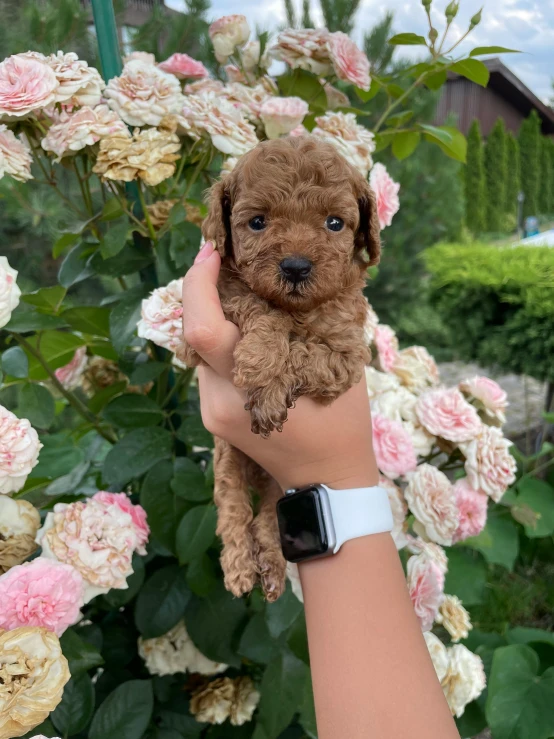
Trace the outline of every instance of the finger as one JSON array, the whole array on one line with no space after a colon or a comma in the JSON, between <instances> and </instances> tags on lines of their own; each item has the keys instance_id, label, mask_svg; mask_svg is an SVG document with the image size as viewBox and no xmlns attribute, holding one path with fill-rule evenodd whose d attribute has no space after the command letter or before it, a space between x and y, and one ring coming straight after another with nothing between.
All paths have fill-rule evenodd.
<instances>
[{"instance_id":1,"label":"finger","mask_svg":"<svg viewBox=\"0 0 554 739\"><path fill-rule=\"evenodd\" d=\"M238 329L234 324L226 320L221 305L217 285L221 262L219 255L213 248L212 242L207 242L199 254L195 263L187 273L183 281L183 332L185 341L217 372L226 377L231 377L233 365L233 350L240 336Z\"/></svg>"}]
</instances>

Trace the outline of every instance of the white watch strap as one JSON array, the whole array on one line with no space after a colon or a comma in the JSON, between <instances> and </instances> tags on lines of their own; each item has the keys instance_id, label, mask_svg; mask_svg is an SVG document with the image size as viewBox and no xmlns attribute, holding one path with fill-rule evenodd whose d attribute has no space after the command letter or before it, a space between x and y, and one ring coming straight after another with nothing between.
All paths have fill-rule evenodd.
<instances>
[{"instance_id":1,"label":"white watch strap","mask_svg":"<svg viewBox=\"0 0 554 739\"><path fill-rule=\"evenodd\" d=\"M393 527L393 517L388 495L385 489L377 486L365 488L336 490L330 488L325 485L321 485L327 492L334 526L336 543L333 552L337 553L342 545L349 540L363 536L391 531Z\"/></svg>"}]
</instances>

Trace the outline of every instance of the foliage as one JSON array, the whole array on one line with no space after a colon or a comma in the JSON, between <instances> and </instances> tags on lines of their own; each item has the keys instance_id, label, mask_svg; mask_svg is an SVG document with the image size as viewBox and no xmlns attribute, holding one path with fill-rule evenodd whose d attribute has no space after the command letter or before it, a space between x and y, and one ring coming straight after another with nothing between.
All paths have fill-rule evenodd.
<instances>
[{"instance_id":1,"label":"foliage","mask_svg":"<svg viewBox=\"0 0 554 739\"><path fill-rule=\"evenodd\" d=\"M520 153L520 167L521 187L525 197L523 209L524 216L538 215L539 211L540 173L540 156L541 152L540 139L540 119L537 112L533 110L527 119L522 123L518 137Z\"/></svg>"},{"instance_id":2,"label":"foliage","mask_svg":"<svg viewBox=\"0 0 554 739\"><path fill-rule=\"evenodd\" d=\"M502 230L502 217L505 211L507 170L506 139L506 131L503 119L499 118L492 129L486 142L484 160L485 165L486 199L486 229L490 232L498 232Z\"/></svg>"},{"instance_id":3,"label":"foliage","mask_svg":"<svg viewBox=\"0 0 554 739\"><path fill-rule=\"evenodd\" d=\"M517 199L521 188L520 173L520 169L519 146L518 141L512 133L508 131L506 142L507 164L506 195L505 212L509 214L514 214L517 209L518 200Z\"/></svg>"},{"instance_id":4,"label":"foliage","mask_svg":"<svg viewBox=\"0 0 554 739\"><path fill-rule=\"evenodd\" d=\"M425 265L431 274L432 301L450 328L450 344L456 356L486 366L497 366L508 372L526 374L541 380L554 380L554 253L550 249L539 247L499 247L479 243L465 244L440 244L424 252Z\"/></svg>"},{"instance_id":5,"label":"foliage","mask_svg":"<svg viewBox=\"0 0 554 739\"><path fill-rule=\"evenodd\" d=\"M391 11L387 11L381 21L365 34L363 46L365 52L376 74L384 74L389 68L392 61L395 50L394 46L388 44L388 40L393 36L393 27L394 16Z\"/></svg>"},{"instance_id":6,"label":"foliage","mask_svg":"<svg viewBox=\"0 0 554 739\"><path fill-rule=\"evenodd\" d=\"M540 213L544 215L552 213L553 187L554 172L552 168L552 158L551 154L552 148L552 143L550 139L541 135L540 142L540 174L539 197L539 203Z\"/></svg>"},{"instance_id":7,"label":"foliage","mask_svg":"<svg viewBox=\"0 0 554 739\"><path fill-rule=\"evenodd\" d=\"M474 234L482 233L486 227L485 221L487 210L487 199L488 191L485 180L484 157L484 151L479 120L475 119L471 124L468 134L468 148L466 166L464 173L465 199L465 222L469 230Z\"/></svg>"}]
</instances>

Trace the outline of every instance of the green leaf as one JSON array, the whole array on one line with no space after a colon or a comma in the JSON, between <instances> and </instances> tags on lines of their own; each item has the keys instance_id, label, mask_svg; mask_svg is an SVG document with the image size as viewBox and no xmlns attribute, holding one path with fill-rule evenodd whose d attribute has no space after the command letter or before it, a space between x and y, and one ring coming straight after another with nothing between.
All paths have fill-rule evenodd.
<instances>
[{"instance_id":1,"label":"green leaf","mask_svg":"<svg viewBox=\"0 0 554 739\"><path fill-rule=\"evenodd\" d=\"M357 87L355 88L355 92L362 102L367 102L374 98L380 90L382 86L380 82L376 79L372 77L371 82L370 89L367 91Z\"/></svg>"},{"instance_id":2,"label":"green leaf","mask_svg":"<svg viewBox=\"0 0 554 739\"><path fill-rule=\"evenodd\" d=\"M178 457L175 463L175 473L174 478L171 483L171 488L177 496L189 501L200 502L208 500L212 498L212 488L208 486L205 476L200 467L189 458L185 457Z\"/></svg>"},{"instance_id":3,"label":"green leaf","mask_svg":"<svg viewBox=\"0 0 554 739\"><path fill-rule=\"evenodd\" d=\"M70 250L64 259L60 267L58 275L58 281L64 288L68 288L75 284L88 278L94 274L94 270L89 263L90 249L90 244L84 243L79 243Z\"/></svg>"},{"instance_id":4,"label":"green leaf","mask_svg":"<svg viewBox=\"0 0 554 739\"><path fill-rule=\"evenodd\" d=\"M64 434L58 435L45 435L41 440L44 446L40 452L38 465L32 471L31 477L53 479L68 474L79 464L85 460L85 456L83 450L76 446L72 441L67 439Z\"/></svg>"},{"instance_id":5,"label":"green leaf","mask_svg":"<svg viewBox=\"0 0 554 739\"><path fill-rule=\"evenodd\" d=\"M511 644L546 643L554 646L554 633L552 632L541 629L528 627L516 627L509 630L506 634L507 641Z\"/></svg>"},{"instance_id":6,"label":"green leaf","mask_svg":"<svg viewBox=\"0 0 554 739\"><path fill-rule=\"evenodd\" d=\"M49 313L57 313L67 291L64 287L57 285L50 287L46 287L22 296L21 300L26 303L35 306L40 309Z\"/></svg>"},{"instance_id":7,"label":"green leaf","mask_svg":"<svg viewBox=\"0 0 554 739\"><path fill-rule=\"evenodd\" d=\"M463 59L450 66L450 71L454 72L466 78L475 83L485 87L488 85L490 74L488 69L484 63L475 59Z\"/></svg>"},{"instance_id":8,"label":"green leaf","mask_svg":"<svg viewBox=\"0 0 554 739\"><path fill-rule=\"evenodd\" d=\"M240 659L237 654L236 648L239 637L238 632L246 617L247 609L244 600L235 598L224 588L223 583L219 582L217 586L204 598L192 597L185 612L185 621L187 630L193 642L209 659L236 667L240 667Z\"/></svg>"},{"instance_id":9,"label":"green leaf","mask_svg":"<svg viewBox=\"0 0 554 739\"><path fill-rule=\"evenodd\" d=\"M163 371L168 367L163 362L151 361L138 364L136 366L129 378L131 385L141 385L146 384L154 380L161 375Z\"/></svg>"},{"instance_id":10,"label":"green leaf","mask_svg":"<svg viewBox=\"0 0 554 739\"><path fill-rule=\"evenodd\" d=\"M272 637L276 638L293 624L303 609L303 605L293 593L290 585L287 581L287 586L286 590L280 598L273 603L268 603L266 609L266 618L269 631Z\"/></svg>"},{"instance_id":11,"label":"green leaf","mask_svg":"<svg viewBox=\"0 0 554 739\"><path fill-rule=\"evenodd\" d=\"M54 727L50 720L48 719L38 726L37 726L29 732L25 734L24 739L34 739L37 735L40 736L40 735L51 738L59 739L58 732Z\"/></svg>"},{"instance_id":12,"label":"green leaf","mask_svg":"<svg viewBox=\"0 0 554 739\"><path fill-rule=\"evenodd\" d=\"M104 205L102 211L100 220L104 221L108 221L116 219L121 217L124 212L121 205L120 201L115 197L108 200Z\"/></svg>"},{"instance_id":13,"label":"green leaf","mask_svg":"<svg viewBox=\"0 0 554 739\"><path fill-rule=\"evenodd\" d=\"M81 233L63 233L56 241L53 246L52 251L52 255L55 260L64 252L67 247L72 246L78 242L81 238Z\"/></svg>"},{"instance_id":14,"label":"green leaf","mask_svg":"<svg viewBox=\"0 0 554 739\"><path fill-rule=\"evenodd\" d=\"M17 346L13 346L2 353L2 370L6 376L7 375L20 379L28 376L29 364L27 356L21 347Z\"/></svg>"},{"instance_id":15,"label":"green leaf","mask_svg":"<svg viewBox=\"0 0 554 739\"><path fill-rule=\"evenodd\" d=\"M203 733L205 725L198 722L190 715L188 704L181 696L176 696L168 702L163 704L158 712L161 727L165 730L170 730L178 733L181 739L198 739Z\"/></svg>"},{"instance_id":16,"label":"green leaf","mask_svg":"<svg viewBox=\"0 0 554 739\"><path fill-rule=\"evenodd\" d=\"M289 725L294 715L300 708L303 702L309 674L308 667L287 650L284 650L265 670L260 689L261 696L259 706L258 720L269 737L276 737Z\"/></svg>"},{"instance_id":17,"label":"green leaf","mask_svg":"<svg viewBox=\"0 0 554 739\"><path fill-rule=\"evenodd\" d=\"M95 696L94 687L88 674L84 673L77 677L72 677L70 681L65 685L62 700L50 716L53 723L62 735L67 737L71 735L77 734L85 729L93 715L95 702Z\"/></svg>"},{"instance_id":18,"label":"green leaf","mask_svg":"<svg viewBox=\"0 0 554 739\"><path fill-rule=\"evenodd\" d=\"M327 98L323 87L319 81L316 75L301 69L294 69L287 72L276 79L281 94L286 97L291 96L299 97L309 103L311 109L317 109L323 112L327 109Z\"/></svg>"},{"instance_id":19,"label":"green leaf","mask_svg":"<svg viewBox=\"0 0 554 739\"><path fill-rule=\"evenodd\" d=\"M397 114L389 117L386 121L386 126L395 128L400 127L405 124L413 117L414 114L412 110L407 110Z\"/></svg>"},{"instance_id":20,"label":"green leaf","mask_svg":"<svg viewBox=\"0 0 554 739\"><path fill-rule=\"evenodd\" d=\"M140 503L146 511L149 525L153 536L165 547L171 551L175 551L175 535L179 519L177 512L175 497L170 485L174 472L173 463L168 460L159 463L147 474L142 485L140 496Z\"/></svg>"},{"instance_id":21,"label":"green leaf","mask_svg":"<svg viewBox=\"0 0 554 739\"><path fill-rule=\"evenodd\" d=\"M66 494L77 494L79 490L76 490L86 475L90 468L90 462L84 461L77 465L72 471L65 475L59 477L49 484L44 491L45 495L55 497Z\"/></svg>"},{"instance_id":22,"label":"green leaf","mask_svg":"<svg viewBox=\"0 0 554 739\"><path fill-rule=\"evenodd\" d=\"M153 710L153 699L152 682L148 680L131 680L120 685L111 693L101 705L94 716L89 733L89 739L140 739L149 724Z\"/></svg>"},{"instance_id":23,"label":"green leaf","mask_svg":"<svg viewBox=\"0 0 554 739\"><path fill-rule=\"evenodd\" d=\"M139 592L143 584L145 576L144 560L140 555L134 554L132 562L133 572L127 579L127 589L111 589L104 597L108 604L113 608L118 609L130 602Z\"/></svg>"},{"instance_id":24,"label":"green leaf","mask_svg":"<svg viewBox=\"0 0 554 739\"><path fill-rule=\"evenodd\" d=\"M48 429L54 420L55 414L55 404L54 399L49 391L45 386L31 383L27 383L21 387L19 398L18 411L18 415L29 420L32 426L42 429Z\"/></svg>"},{"instance_id":25,"label":"green leaf","mask_svg":"<svg viewBox=\"0 0 554 739\"><path fill-rule=\"evenodd\" d=\"M209 556L205 552L198 557L191 560L187 569L187 582L192 592L197 596L202 597L208 594L216 585L218 581L214 566Z\"/></svg>"},{"instance_id":26,"label":"green leaf","mask_svg":"<svg viewBox=\"0 0 554 739\"><path fill-rule=\"evenodd\" d=\"M180 564L184 564L199 556L207 550L214 541L217 522L217 510L214 504L195 506L183 516L176 533L176 549Z\"/></svg>"},{"instance_id":27,"label":"green leaf","mask_svg":"<svg viewBox=\"0 0 554 739\"><path fill-rule=\"evenodd\" d=\"M97 392L89 401L88 405L90 410L94 413L98 414L107 404L112 398L123 393L127 389L127 384L124 380L109 386Z\"/></svg>"},{"instance_id":28,"label":"green leaf","mask_svg":"<svg viewBox=\"0 0 554 739\"><path fill-rule=\"evenodd\" d=\"M487 577L486 567L481 556L468 550L455 547L448 550L448 570L445 583L445 592L458 596L465 605L473 605L481 603L483 600Z\"/></svg>"},{"instance_id":29,"label":"green leaf","mask_svg":"<svg viewBox=\"0 0 554 739\"><path fill-rule=\"evenodd\" d=\"M129 223L126 216L120 222L112 224L104 234L100 244L100 252L103 258L106 259L116 256L125 246L129 231Z\"/></svg>"},{"instance_id":30,"label":"green leaf","mask_svg":"<svg viewBox=\"0 0 554 739\"><path fill-rule=\"evenodd\" d=\"M16 333L26 333L32 331L38 331L48 329L68 328L64 320L58 317L44 314L34 310L26 310L21 304L12 314L10 320L6 326L4 326L4 330Z\"/></svg>"},{"instance_id":31,"label":"green leaf","mask_svg":"<svg viewBox=\"0 0 554 739\"><path fill-rule=\"evenodd\" d=\"M430 141L436 144L449 156L454 159L465 163L467 151L467 142L463 134L453 127L447 126L436 127L428 124L420 124L420 127L424 130L425 138Z\"/></svg>"},{"instance_id":32,"label":"green leaf","mask_svg":"<svg viewBox=\"0 0 554 739\"><path fill-rule=\"evenodd\" d=\"M50 369L54 370L65 365L73 359L76 350L86 344L83 338L71 333L56 331L44 331L40 337L40 352ZM29 378L33 380L48 380L49 376L42 366L34 356L29 356ZM28 339L28 343L36 349L38 342L38 336L33 336Z\"/></svg>"},{"instance_id":33,"label":"green leaf","mask_svg":"<svg viewBox=\"0 0 554 739\"><path fill-rule=\"evenodd\" d=\"M110 316L110 336L115 349L120 355L126 349L136 331L137 324L141 316L141 304L145 294L144 289L140 287L137 289L130 290L123 299L121 299L111 311Z\"/></svg>"},{"instance_id":34,"label":"green leaf","mask_svg":"<svg viewBox=\"0 0 554 739\"><path fill-rule=\"evenodd\" d=\"M161 423L164 418L164 413L154 400L146 396L135 394L127 394L114 398L105 408L103 414L104 418L110 423L114 424L122 428L131 428L151 426L155 426Z\"/></svg>"},{"instance_id":35,"label":"green leaf","mask_svg":"<svg viewBox=\"0 0 554 739\"><path fill-rule=\"evenodd\" d=\"M456 725L462 739L471 739L481 733L487 726L487 721L484 712L484 708L476 700L467 705L461 718L455 718Z\"/></svg>"},{"instance_id":36,"label":"green leaf","mask_svg":"<svg viewBox=\"0 0 554 739\"><path fill-rule=\"evenodd\" d=\"M71 628L66 630L60 638L61 649L68 662L70 672L73 678L93 668L101 666L104 662L103 658L97 649L88 642L81 638L75 629Z\"/></svg>"},{"instance_id":37,"label":"green leaf","mask_svg":"<svg viewBox=\"0 0 554 739\"><path fill-rule=\"evenodd\" d=\"M186 264L189 268L193 263L195 258L199 250L202 234L200 228L196 225L187 221L183 221L171 229L170 248L170 255L178 268Z\"/></svg>"},{"instance_id":38,"label":"green leaf","mask_svg":"<svg viewBox=\"0 0 554 739\"><path fill-rule=\"evenodd\" d=\"M447 70L440 70L432 74L431 74L425 78L424 83L427 88L433 91L440 89L447 81Z\"/></svg>"},{"instance_id":39,"label":"green leaf","mask_svg":"<svg viewBox=\"0 0 554 739\"><path fill-rule=\"evenodd\" d=\"M175 564L156 571L146 582L140 591L135 606L135 625L144 638L151 638L160 636L166 633L180 621L191 598L191 594L186 582L184 570Z\"/></svg>"},{"instance_id":40,"label":"green leaf","mask_svg":"<svg viewBox=\"0 0 554 739\"><path fill-rule=\"evenodd\" d=\"M103 471L103 478L106 483L119 489L132 480L141 476L159 462L171 456L173 447L173 440L170 432L162 428L156 427L134 429L112 447L105 460Z\"/></svg>"},{"instance_id":41,"label":"green leaf","mask_svg":"<svg viewBox=\"0 0 554 739\"><path fill-rule=\"evenodd\" d=\"M62 313L62 317L74 330L95 336L109 337L109 324L111 311L109 307L93 306L82 306L80 307L70 308Z\"/></svg>"},{"instance_id":42,"label":"green leaf","mask_svg":"<svg viewBox=\"0 0 554 739\"><path fill-rule=\"evenodd\" d=\"M549 739L554 733L554 712L552 708L552 697L554 693L554 668L547 669L539 678L539 657L530 647L523 645L512 645L495 650L488 687L488 697L486 707L486 717L495 739Z\"/></svg>"},{"instance_id":43,"label":"green leaf","mask_svg":"<svg viewBox=\"0 0 554 739\"><path fill-rule=\"evenodd\" d=\"M301 613L287 633L287 645L295 656L306 664L310 664L306 622L304 612Z\"/></svg>"},{"instance_id":44,"label":"green leaf","mask_svg":"<svg viewBox=\"0 0 554 739\"><path fill-rule=\"evenodd\" d=\"M270 633L263 613L257 613L251 618L243 632L240 641L238 649L239 654L252 661L259 664L267 664L277 657L279 650L279 644L272 637Z\"/></svg>"},{"instance_id":45,"label":"green leaf","mask_svg":"<svg viewBox=\"0 0 554 739\"><path fill-rule=\"evenodd\" d=\"M398 132L395 136L392 142L392 154L399 160L403 160L410 156L416 149L420 141L421 135L417 132Z\"/></svg>"},{"instance_id":46,"label":"green leaf","mask_svg":"<svg viewBox=\"0 0 554 739\"><path fill-rule=\"evenodd\" d=\"M529 506L532 510L540 516L537 521L535 526L525 525L525 531L526 535L531 538L536 538L550 536L554 531L554 488L544 481L533 478L525 478L517 484L519 494L517 498L517 505L521 504Z\"/></svg>"},{"instance_id":47,"label":"green leaf","mask_svg":"<svg viewBox=\"0 0 554 739\"><path fill-rule=\"evenodd\" d=\"M463 545L480 551L489 563L501 565L512 572L519 549L519 543L517 527L513 520L506 514L492 509L489 513L486 527L477 537L473 537L464 541Z\"/></svg>"},{"instance_id":48,"label":"green leaf","mask_svg":"<svg viewBox=\"0 0 554 739\"><path fill-rule=\"evenodd\" d=\"M190 446L205 447L211 449L214 447L213 437L204 427L200 414L198 414L184 419L176 435L179 440L183 441Z\"/></svg>"},{"instance_id":49,"label":"green leaf","mask_svg":"<svg viewBox=\"0 0 554 739\"><path fill-rule=\"evenodd\" d=\"M505 47L499 46L487 46L483 47L477 47L472 50L469 55L471 57L490 54L515 53L521 53L520 51L511 49Z\"/></svg>"},{"instance_id":50,"label":"green leaf","mask_svg":"<svg viewBox=\"0 0 554 739\"><path fill-rule=\"evenodd\" d=\"M394 36L388 40L388 43L392 45L427 45L426 39L422 36L414 33L402 33Z\"/></svg>"},{"instance_id":51,"label":"green leaf","mask_svg":"<svg viewBox=\"0 0 554 739\"><path fill-rule=\"evenodd\" d=\"M310 739L317 739L317 729L315 707L311 676L308 676L304 695L304 699L301 707L299 721L302 727Z\"/></svg>"}]
</instances>

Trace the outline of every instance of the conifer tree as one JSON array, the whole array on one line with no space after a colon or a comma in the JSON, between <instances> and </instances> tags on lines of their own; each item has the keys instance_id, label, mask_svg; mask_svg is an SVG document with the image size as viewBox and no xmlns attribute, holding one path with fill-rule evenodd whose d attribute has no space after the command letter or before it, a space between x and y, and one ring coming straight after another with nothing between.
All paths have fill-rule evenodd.
<instances>
[{"instance_id":1,"label":"conifer tree","mask_svg":"<svg viewBox=\"0 0 554 739\"><path fill-rule=\"evenodd\" d=\"M540 119L536 110L533 110L528 118L522 123L518 138L520 154L520 166L521 188L525 196L523 210L524 216L538 215L539 211L540 153Z\"/></svg>"},{"instance_id":2,"label":"conifer tree","mask_svg":"<svg viewBox=\"0 0 554 739\"><path fill-rule=\"evenodd\" d=\"M483 143L479 121L475 119L472 123L468 133L467 142L467 159L465 169L465 218L468 229L475 235L485 230L486 196Z\"/></svg>"},{"instance_id":3,"label":"conifer tree","mask_svg":"<svg viewBox=\"0 0 554 739\"><path fill-rule=\"evenodd\" d=\"M487 194L486 217L486 229L490 232L497 232L502 230L503 216L505 212L506 196L507 163L506 148L506 131L503 119L499 118L490 133L485 146L485 177Z\"/></svg>"},{"instance_id":4,"label":"conifer tree","mask_svg":"<svg viewBox=\"0 0 554 739\"><path fill-rule=\"evenodd\" d=\"M539 203L539 211L541 215L552 214L552 183L553 176L552 167L552 162L550 141L546 136L541 136L540 166Z\"/></svg>"},{"instance_id":5,"label":"conifer tree","mask_svg":"<svg viewBox=\"0 0 554 739\"><path fill-rule=\"evenodd\" d=\"M519 147L517 139L512 133L508 133L506 141L507 161L506 197L505 206L505 213L514 214L517 212L517 199L521 188L520 173Z\"/></svg>"}]
</instances>

